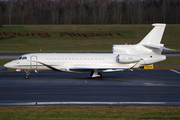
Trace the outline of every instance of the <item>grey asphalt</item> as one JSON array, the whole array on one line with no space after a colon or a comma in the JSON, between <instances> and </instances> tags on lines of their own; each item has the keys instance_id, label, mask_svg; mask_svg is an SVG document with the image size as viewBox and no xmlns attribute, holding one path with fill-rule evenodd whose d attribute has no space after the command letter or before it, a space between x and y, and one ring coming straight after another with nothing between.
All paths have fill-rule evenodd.
<instances>
[{"instance_id":1,"label":"grey asphalt","mask_svg":"<svg viewBox=\"0 0 180 120\"><path fill-rule=\"evenodd\" d=\"M34 104L43 105L140 105L173 106L180 106L180 70L175 71L173 70L141 70L129 71L110 73L102 73L103 78L94 79L90 77L88 73L69 73L50 71L40 71L38 74L32 71L30 75L30 79L24 79L25 73L23 72L15 72L11 71L1 70L0 73L0 106L9 105L36 105Z\"/></svg>"}]
</instances>

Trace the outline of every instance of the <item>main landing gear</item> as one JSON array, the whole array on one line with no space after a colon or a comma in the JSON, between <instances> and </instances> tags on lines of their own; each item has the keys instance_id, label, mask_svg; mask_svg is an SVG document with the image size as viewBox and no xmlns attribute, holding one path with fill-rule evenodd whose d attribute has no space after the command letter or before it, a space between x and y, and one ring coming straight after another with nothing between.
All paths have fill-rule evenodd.
<instances>
[{"instance_id":1,"label":"main landing gear","mask_svg":"<svg viewBox=\"0 0 180 120\"><path fill-rule=\"evenodd\" d=\"M91 72L92 79L93 78L102 78L102 74L97 71L99 70L95 70Z\"/></svg>"}]
</instances>

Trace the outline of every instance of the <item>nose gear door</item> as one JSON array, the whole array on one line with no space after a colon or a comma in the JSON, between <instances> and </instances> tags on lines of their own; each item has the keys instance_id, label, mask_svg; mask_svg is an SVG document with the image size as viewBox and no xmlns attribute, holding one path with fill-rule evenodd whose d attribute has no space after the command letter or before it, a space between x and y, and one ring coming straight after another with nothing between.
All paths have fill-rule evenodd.
<instances>
[{"instance_id":1,"label":"nose gear door","mask_svg":"<svg viewBox=\"0 0 180 120\"><path fill-rule=\"evenodd\" d=\"M30 69L37 70L37 56L34 55L30 57Z\"/></svg>"}]
</instances>

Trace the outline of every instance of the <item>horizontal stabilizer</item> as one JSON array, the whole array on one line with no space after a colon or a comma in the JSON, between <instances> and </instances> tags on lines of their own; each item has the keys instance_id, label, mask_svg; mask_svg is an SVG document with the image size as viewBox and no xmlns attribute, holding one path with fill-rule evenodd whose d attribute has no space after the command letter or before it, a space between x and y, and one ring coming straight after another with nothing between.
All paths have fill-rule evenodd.
<instances>
[{"instance_id":1,"label":"horizontal stabilizer","mask_svg":"<svg viewBox=\"0 0 180 120\"><path fill-rule=\"evenodd\" d=\"M174 50L176 49L172 49L164 47L160 44L161 45L148 44L143 44L143 46L152 48L159 49L170 50Z\"/></svg>"},{"instance_id":2,"label":"horizontal stabilizer","mask_svg":"<svg viewBox=\"0 0 180 120\"><path fill-rule=\"evenodd\" d=\"M165 48L167 47L161 47L161 49L168 50L174 50L176 49Z\"/></svg>"}]
</instances>

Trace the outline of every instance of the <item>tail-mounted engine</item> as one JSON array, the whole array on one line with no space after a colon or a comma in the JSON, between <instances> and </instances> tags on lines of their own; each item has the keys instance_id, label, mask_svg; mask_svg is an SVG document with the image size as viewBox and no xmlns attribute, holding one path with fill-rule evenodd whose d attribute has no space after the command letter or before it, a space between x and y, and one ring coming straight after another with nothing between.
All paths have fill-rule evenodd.
<instances>
[{"instance_id":1,"label":"tail-mounted engine","mask_svg":"<svg viewBox=\"0 0 180 120\"><path fill-rule=\"evenodd\" d=\"M141 60L141 58L139 56L126 54L119 54L116 59L117 62L120 63L124 63L124 64L137 62Z\"/></svg>"}]
</instances>

